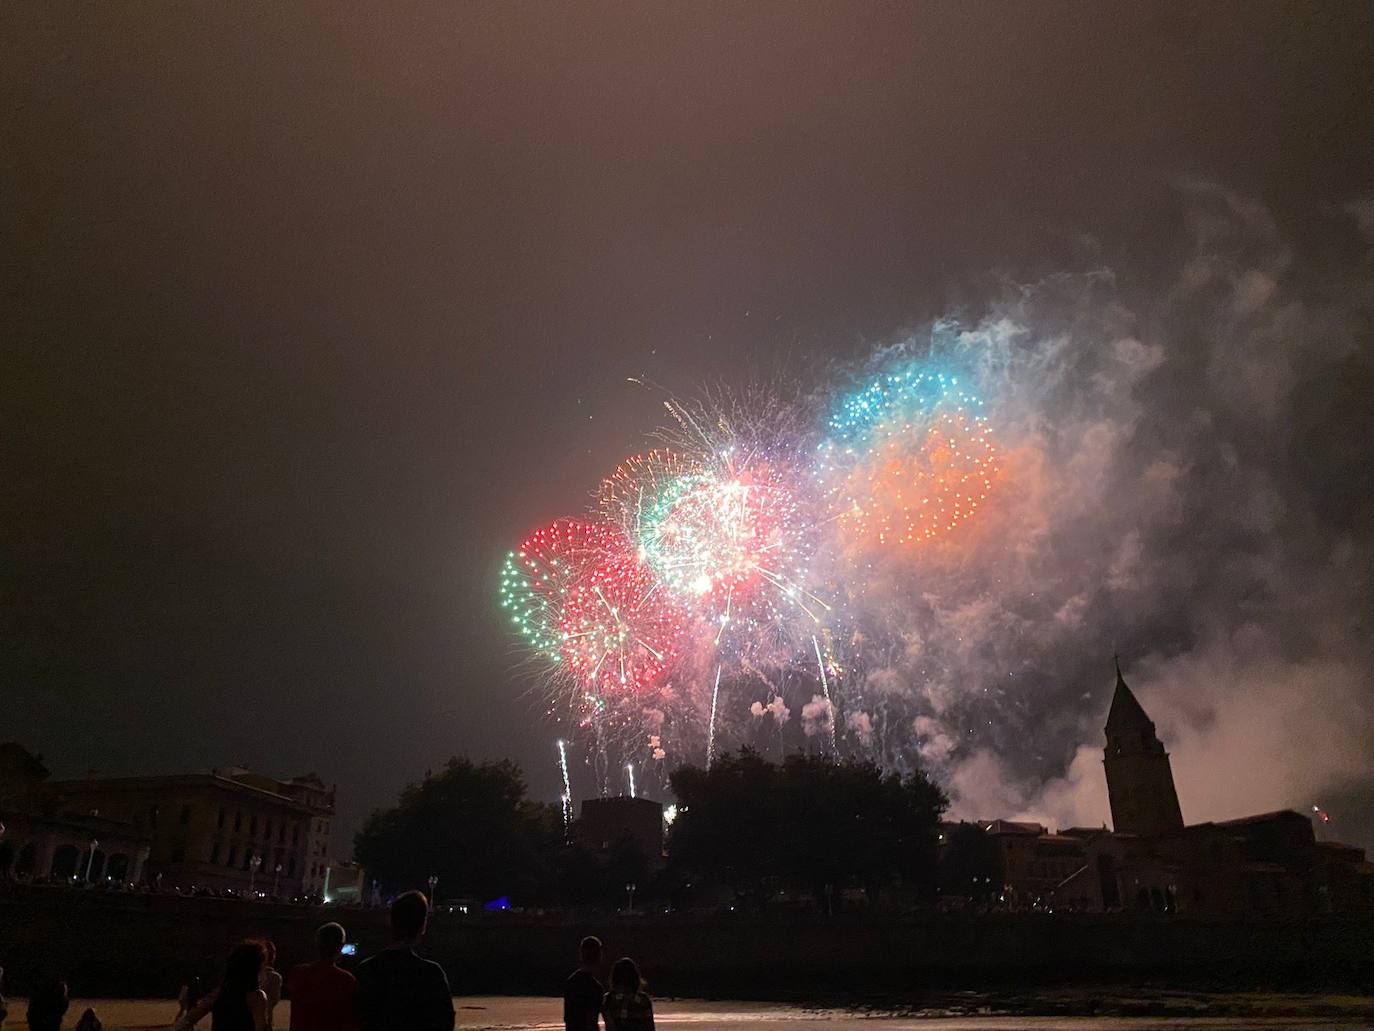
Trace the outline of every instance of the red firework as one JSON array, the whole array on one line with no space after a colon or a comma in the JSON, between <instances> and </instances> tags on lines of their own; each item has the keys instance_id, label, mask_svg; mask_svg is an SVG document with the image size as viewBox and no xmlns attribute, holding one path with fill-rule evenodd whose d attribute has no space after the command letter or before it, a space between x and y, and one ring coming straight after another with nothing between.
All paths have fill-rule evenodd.
<instances>
[{"instance_id":1,"label":"red firework","mask_svg":"<svg viewBox=\"0 0 1374 1031\"><path fill-rule=\"evenodd\" d=\"M567 595L561 610L562 654L567 667L590 694L608 695L641 694L656 686L677 657L685 629L686 616L647 568L626 553L590 570Z\"/></svg>"},{"instance_id":2,"label":"red firework","mask_svg":"<svg viewBox=\"0 0 1374 1031\"><path fill-rule=\"evenodd\" d=\"M536 651L554 661L561 660L563 637L562 623L564 608L569 594L595 570L627 555L627 545L622 535L606 524L561 519L530 534L517 550L509 554L502 572L500 590L502 606L508 610L512 623Z\"/></svg>"}]
</instances>

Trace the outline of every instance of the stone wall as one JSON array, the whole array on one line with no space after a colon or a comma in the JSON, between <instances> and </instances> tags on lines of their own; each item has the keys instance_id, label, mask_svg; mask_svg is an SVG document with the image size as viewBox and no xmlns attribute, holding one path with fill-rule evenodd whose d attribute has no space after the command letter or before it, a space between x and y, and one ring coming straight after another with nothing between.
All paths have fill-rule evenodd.
<instances>
[{"instance_id":1,"label":"stone wall","mask_svg":"<svg viewBox=\"0 0 1374 1031\"><path fill-rule=\"evenodd\" d=\"M905 993L1023 983L1151 982L1207 986L1368 988L1374 951L1374 922L1331 919L1259 923L1019 915L977 918L934 915L888 920L661 916L580 921L501 914L436 915L426 950L444 965L458 994L555 994L583 933L599 933L612 957L636 956L656 993L746 998L814 998L835 994ZM234 942L248 936L269 936L279 945L281 970L312 956L313 929L327 918L342 921L364 957L387 943L386 913L379 911L304 908L174 896L108 895L55 889L17 888L0 895L0 962L7 970L6 991L22 995L36 974L47 970L67 978L74 992L87 996L170 997L192 972L211 980L216 964Z\"/></svg>"}]
</instances>

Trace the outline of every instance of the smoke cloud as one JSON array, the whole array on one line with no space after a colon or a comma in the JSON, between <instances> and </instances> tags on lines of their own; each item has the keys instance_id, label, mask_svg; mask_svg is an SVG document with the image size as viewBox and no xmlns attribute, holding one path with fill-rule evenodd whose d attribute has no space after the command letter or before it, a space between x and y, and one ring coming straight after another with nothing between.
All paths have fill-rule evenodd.
<instances>
[{"instance_id":1,"label":"smoke cloud","mask_svg":"<svg viewBox=\"0 0 1374 1031\"><path fill-rule=\"evenodd\" d=\"M805 736L812 737L821 734L828 734L833 724L834 716L834 710L831 701L820 695L814 695L811 700L802 707L801 714Z\"/></svg>"},{"instance_id":2,"label":"smoke cloud","mask_svg":"<svg viewBox=\"0 0 1374 1031\"><path fill-rule=\"evenodd\" d=\"M960 817L1032 817L1056 826L1108 822L1100 733L1114 683L1113 652L1171 752L1180 799L1188 822L1234 817L1369 791L1374 738L1370 675L1371 529L1374 524L1374 361L1370 345L1374 295L1374 200L1324 215L1339 253L1311 255L1287 243L1263 205L1208 183L1181 186L1187 247L1164 288L1132 291L1107 266L1015 287L976 319L942 323L898 346L970 371L994 423L1005 467L995 501L951 538L876 562L859 604L880 632L861 644L863 670L835 697L850 730L892 764L911 758L943 782ZM1351 811L1343 837L1372 836ZM820 716L813 699L802 719Z\"/></svg>"}]
</instances>

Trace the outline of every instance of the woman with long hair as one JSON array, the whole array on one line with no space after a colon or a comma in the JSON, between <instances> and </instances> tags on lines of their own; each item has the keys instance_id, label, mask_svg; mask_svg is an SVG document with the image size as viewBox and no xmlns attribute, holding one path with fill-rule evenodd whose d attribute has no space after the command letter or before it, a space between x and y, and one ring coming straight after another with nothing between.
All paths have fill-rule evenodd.
<instances>
[{"instance_id":1,"label":"woman with long hair","mask_svg":"<svg viewBox=\"0 0 1374 1031\"><path fill-rule=\"evenodd\" d=\"M227 958L223 979L217 988L198 1002L188 1006L188 989L182 989L183 1010L174 1026L177 1031L191 1028L208 1013L212 1016L211 1031L269 1031L267 997L259 983L267 960L267 951L261 942L249 940L235 946Z\"/></svg>"},{"instance_id":2,"label":"woman with long hair","mask_svg":"<svg viewBox=\"0 0 1374 1031\"><path fill-rule=\"evenodd\" d=\"M644 984L637 966L632 959L626 957L619 960L613 965L610 975L610 986L603 1003L603 1013L607 1031L654 1031L655 1027L651 997L644 991Z\"/></svg>"}]
</instances>

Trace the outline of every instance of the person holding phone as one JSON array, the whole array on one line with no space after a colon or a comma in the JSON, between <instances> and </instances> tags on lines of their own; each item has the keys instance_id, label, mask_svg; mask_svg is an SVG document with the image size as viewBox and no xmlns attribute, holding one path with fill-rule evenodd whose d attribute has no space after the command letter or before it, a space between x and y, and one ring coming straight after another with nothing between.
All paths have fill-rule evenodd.
<instances>
[{"instance_id":1,"label":"person holding phone","mask_svg":"<svg viewBox=\"0 0 1374 1031\"><path fill-rule=\"evenodd\" d=\"M290 972L287 984L291 1002L289 1031L353 1031L356 1027L355 1009L356 981L353 975L339 966L341 956L346 950L346 932L340 924L331 922L317 928L316 937L319 960L295 966Z\"/></svg>"}]
</instances>

